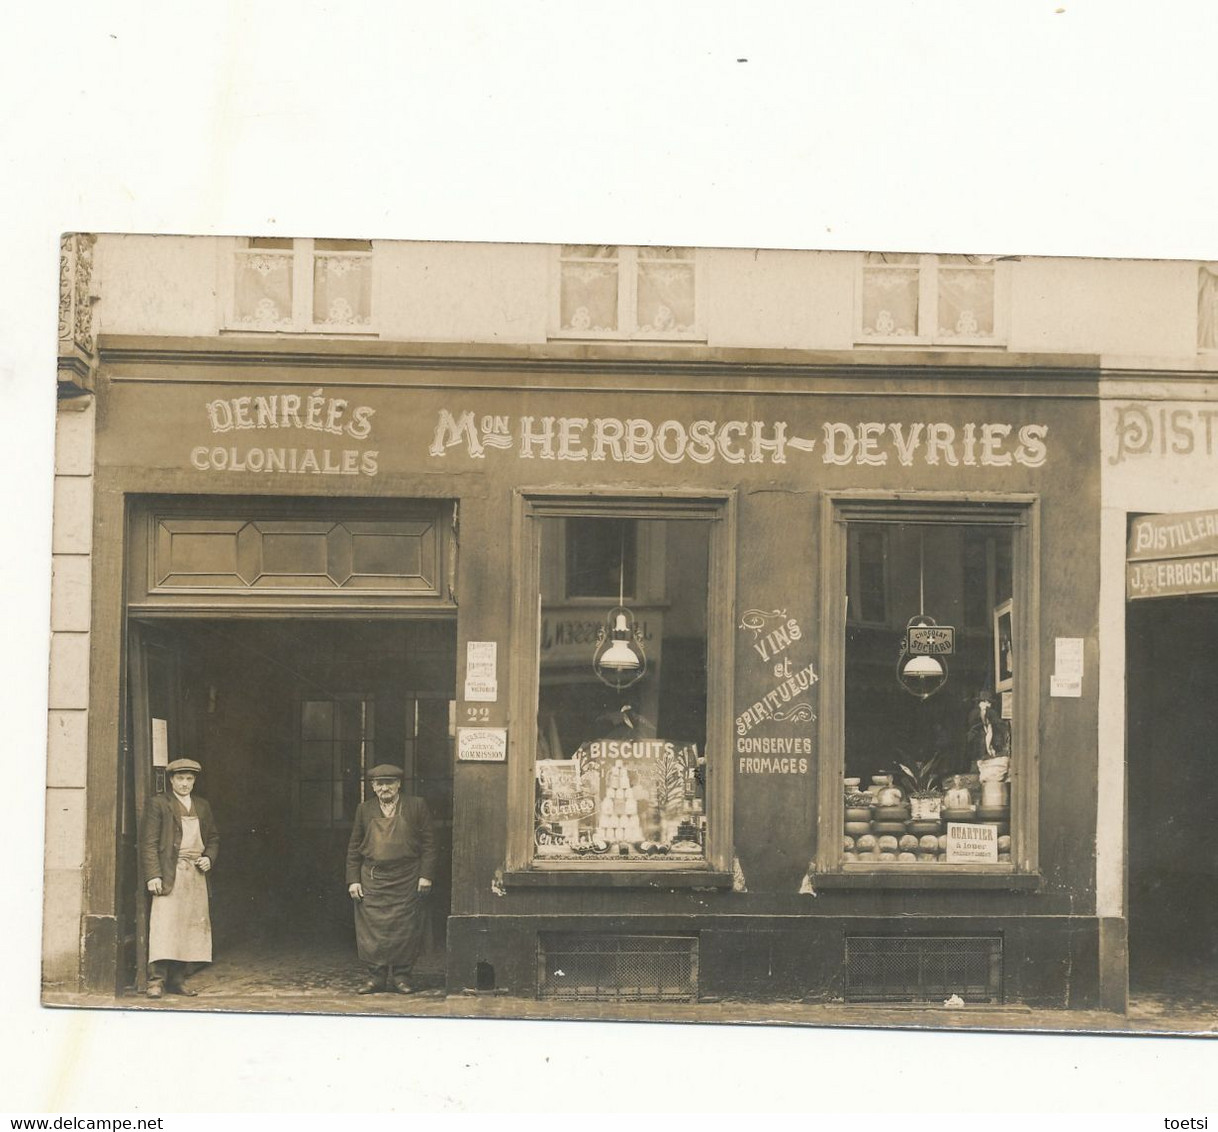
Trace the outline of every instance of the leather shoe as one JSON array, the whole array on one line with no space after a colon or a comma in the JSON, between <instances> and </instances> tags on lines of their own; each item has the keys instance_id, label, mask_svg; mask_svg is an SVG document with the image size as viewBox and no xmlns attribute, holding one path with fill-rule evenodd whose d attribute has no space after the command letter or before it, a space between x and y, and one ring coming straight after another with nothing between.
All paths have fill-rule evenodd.
<instances>
[{"instance_id":1,"label":"leather shoe","mask_svg":"<svg viewBox=\"0 0 1218 1132\"><path fill-rule=\"evenodd\" d=\"M166 989L168 993L178 995L189 997L197 997L198 991L179 983L175 984L167 984Z\"/></svg>"},{"instance_id":2,"label":"leather shoe","mask_svg":"<svg viewBox=\"0 0 1218 1132\"><path fill-rule=\"evenodd\" d=\"M390 987L394 993L405 995L414 994L414 988L406 978L401 976L395 976L390 981Z\"/></svg>"},{"instance_id":3,"label":"leather shoe","mask_svg":"<svg viewBox=\"0 0 1218 1132\"><path fill-rule=\"evenodd\" d=\"M164 992L163 984L159 983L150 983L146 989L146 997L153 998L161 998Z\"/></svg>"},{"instance_id":4,"label":"leather shoe","mask_svg":"<svg viewBox=\"0 0 1218 1132\"><path fill-rule=\"evenodd\" d=\"M384 988L384 983L381 979L371 978L358 987L356 993L360 995L367 995L381 992Z\"/></svg>"}]
</instances>

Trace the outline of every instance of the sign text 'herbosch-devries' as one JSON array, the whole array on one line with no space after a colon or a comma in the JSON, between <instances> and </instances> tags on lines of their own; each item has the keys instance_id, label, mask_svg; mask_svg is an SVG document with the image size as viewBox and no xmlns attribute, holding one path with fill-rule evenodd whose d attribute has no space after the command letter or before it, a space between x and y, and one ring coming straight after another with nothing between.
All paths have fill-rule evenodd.
<instances>
[{"instance_id":1,"label":"sign text 'herbosch-devries'","mask_svg":"<svg viewBox=\"0 0 1218 1132\"><path fill-rule=\"evenodd\" d=\"M429 453L440 458L455 448L473 459L485 459L488 450L512 452L519 458L579 462L649 463L656 460L668 463L787 463L788 452L819 456L824 464L882 466L892 462L908 467L919 461L931 466L1041 467L1047 460L1047 425L988 422L823 422L815 436L792 435L786 421L695 419L654 421L647 418L481 415L467 409L454 413L444 408L438 414Z\"/></svg>"}]
</instances>

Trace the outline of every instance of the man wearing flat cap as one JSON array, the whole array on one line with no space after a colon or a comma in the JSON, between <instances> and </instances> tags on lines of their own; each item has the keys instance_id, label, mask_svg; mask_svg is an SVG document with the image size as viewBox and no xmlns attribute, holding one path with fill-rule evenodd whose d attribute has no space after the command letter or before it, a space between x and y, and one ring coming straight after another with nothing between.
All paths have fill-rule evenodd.
<instances>
[{"instance_id":1,"label":"man wearing flat cap","mask_svg":"<svg viewBox=\"0 0 1218 1132\"><path fill-rule=\"evenodd\" d=\"M387 764L375 765L367 774L375 796L357 806L347 854L346 877L349 894L353 900L358 957L370 968L367 981L357 990L361 995L387 991L402 994L412 994L411 970L422 948L426 919L425 898L430 892L436 865L436 846L429 810L423 799L401 795L403 769Z\"/></svg>"},{"instance_id":2,"label":"man wearing flat cap","mask_svg":"<svg viewBox=\"0 0 1218 1132\"><path fill-rule=\"evenodd\" d=\"M145 885L151 897L148 956L148 997L158 998L167 992L190 996L198 993L185 985L185 977L194 964L211 963L212 953L208 876L218 853L219 835L207 801L191 796L202 765L192 759L175 759L166 768L171 792L152 796L144 807L139 830L140 863Z\"/></svg>"}]
</instances>

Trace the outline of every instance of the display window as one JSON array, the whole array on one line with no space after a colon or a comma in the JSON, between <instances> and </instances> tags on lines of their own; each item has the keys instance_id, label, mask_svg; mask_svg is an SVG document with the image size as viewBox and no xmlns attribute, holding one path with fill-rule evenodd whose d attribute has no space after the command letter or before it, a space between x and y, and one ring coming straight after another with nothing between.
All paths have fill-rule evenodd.
<instances>
[{"instance_id":1,"label":"display window","mask_svg":"<svg viewBox=\"0 0 1218 1132\"><path fill-rule=\"evenodd\" d=\"M705 868L724 854L725 831L715 828L725 807L718 764L731 768L717 744L725 695L710 676L716 651L721 651L723 611L713 597L719 570L719 505L641 505L590 502L570 505L530 505L528 531L536 584L535 723L532 746L527 862L535 868Z\"/></svg>"},{"instance_id":2,"label":"display window","mask_svg":"<svg viewBox=\"0 0 1218 1132\"><path fill-rule=\"evenodd\" d=\"M830 684L824 688L826 773L821 780L832 811L822 819L821 866L843 870L886 869L1011 871L1034 860L1032 819L1035 755L1029 712L1035 710L1025 673L1035 669L1035 636L1029 629L1035 571L1028 568L1035 535L1035 506L1019 502L983 503L964 499L912 504L858 499L834 502L827 537L828 569L840 577L846 596L835 624L826 627ZM832 602L823 605L832 623Z\"/></svg>"}]
</instances>

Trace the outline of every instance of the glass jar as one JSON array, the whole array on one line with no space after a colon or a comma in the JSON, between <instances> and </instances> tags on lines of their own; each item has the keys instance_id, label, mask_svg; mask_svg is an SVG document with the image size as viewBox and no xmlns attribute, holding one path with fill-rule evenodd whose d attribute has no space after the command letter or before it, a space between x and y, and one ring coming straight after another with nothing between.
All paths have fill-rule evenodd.
<instances>
[{"instance_id":1,"label":"glass jar","mask_svg":"<svg viewBox=\"0 0 1218 1132\"><path fill-rule=\"evenodd\" d=\"M905 794L901 787L894 785L890 776L886 776L887 782L877 787L874 797L876 806L883 807L901 806L905 800Z\"/></svg>"},{"instance_id":2,"label":"glass jar","mask_svg":"<svg viewBox=\"0 0 1218 1132\"><path fill-rule=\"evenodd\" d=\"M965 810L974 804L967 777L963 775L953 775L947 777L944 781L943 809L948 810Z\"/></svg>"}]
</instances>

